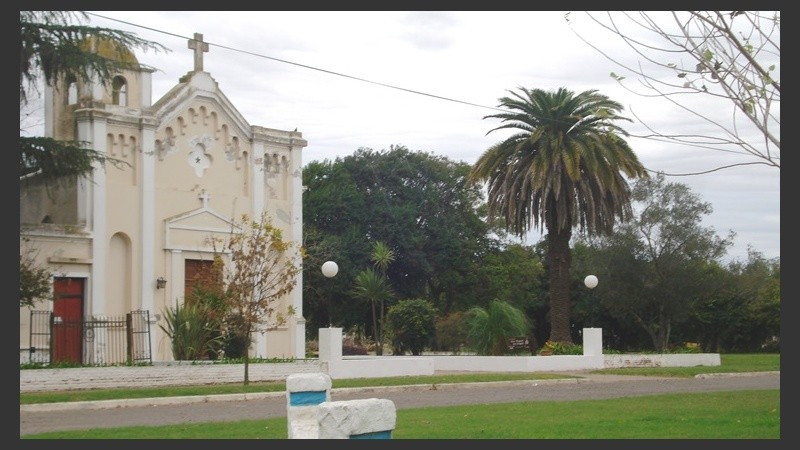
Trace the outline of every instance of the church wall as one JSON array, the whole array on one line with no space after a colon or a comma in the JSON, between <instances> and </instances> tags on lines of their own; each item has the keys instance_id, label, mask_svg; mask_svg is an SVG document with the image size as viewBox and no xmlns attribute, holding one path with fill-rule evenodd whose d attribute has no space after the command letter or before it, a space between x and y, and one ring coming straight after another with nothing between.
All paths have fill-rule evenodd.
<instances>
[{"instance_id":1,"label":"church wall","mask_svg":"<svg viewBox=\"0 0 800 450\"><path fill-rule=\"evenodd\" d=\"M49 223L78 225L77 208L77 186L75 182L66 182L57 188L49 191L35 176L20 182L20 223L30 224Z\"/></svg>"},{"instance_id":2,"label":"church wall","mask_svg":"<svg viewBox=\"0 0 800 450\"><path fill-rule=\"evenodd\" d=\"M124 105L115 105L112 87L77 81L77 95L70 99L67 87L47 88L51 101L45 112L47 133L59 139L76 139L79 128L92 147L126 163L118 168L109 163L85 187L75 186L57 192L67 199L47 200L39 186L20 196L21 225L27 221L28 234L35 243L41 263L56 271L86 278L85 314L119 315L140 308L151 310L152 353L154 362L172 359L169 339L161 329L165 309L183 301L186 259L212 259L214 248L206 241L209 236L226 237L230 232L230 220L238 221L244 213L256 220L263 209L284 233L283 238L299 245L302 241L301 165L300 150L307 145L301 133L250 126L219 89L215 80L202 70L202 54L195 50L195 70L180 78L180 83L154 104L146 97L150 95L150 72L125 72L126 90ZM297 347L304 351L304 333L297 333L298 320L302 321L302 290L300 278L294 292L274 304L279 312L294 304L300 317L288 317L286 323L265 334L256 333L253 357L297 357ZM20 308L20 344L22 349L27 340L28 308ZM39 224L47 213L54 224L67 223L69 227ZM168 282L164 289L156 289L155 279L163 276Z\"/></svg>"},{"instance_id":3,"label":"church wall","mask_svg":"<svg viewBox=\"0 0 800 450\"><path fill-rule=\"evenodd\" d=\"M64 276L89 279L93 262L91 254L91 242L88 236L72 236L68 234L73 230L59 226L51 225L41 225L34 227L22 227L20 237L20 255L32 257L35 267L47 267L56 276ZM30 309L41 311L53 311L53 302L49 299L37 302L33 308L24 307L20 309L19 322L20 328L20 352L21 358L26 357L31 344L30 337ZM91 300L91 295L84 301L88 304Z\"/></svg>"}]
</instances>

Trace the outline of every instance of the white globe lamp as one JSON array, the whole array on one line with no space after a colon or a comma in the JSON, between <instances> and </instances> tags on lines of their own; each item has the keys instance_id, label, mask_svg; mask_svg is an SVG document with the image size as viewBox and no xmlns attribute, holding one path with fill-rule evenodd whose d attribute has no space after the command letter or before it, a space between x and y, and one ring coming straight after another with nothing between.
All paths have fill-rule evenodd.
<instances>
[{"instance_id":1,"label":"white globe lamp","mask_svg":"<svg viewBox=\"0 0 800 450\"><path fill-rule=\"evenodd\" d=\"M322 272L325 277L330 278L334 277L338 272L338 266L336 262L332 261L328 261L323 264L321 268Z\"/></svg>"}]
</instances>

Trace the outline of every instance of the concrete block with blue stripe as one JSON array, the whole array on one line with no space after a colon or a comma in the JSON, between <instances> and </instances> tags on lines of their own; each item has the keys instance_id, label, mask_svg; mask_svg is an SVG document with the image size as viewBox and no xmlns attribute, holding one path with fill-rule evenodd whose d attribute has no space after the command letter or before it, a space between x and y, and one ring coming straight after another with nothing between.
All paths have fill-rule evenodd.
<instances>
[{"instance_id":1,"label":"concrete block with blue stripe","mask_svg":"<svg viewBox=\"0 0 800 450\"><path fill-rule=\"evenodd\" d=\"M288 439L319 439L319 425L316 418L316 410L319 405L330 401L331 379L326 373L303 373L290 375L286 378Z\"/></svg>"}]
</instances>

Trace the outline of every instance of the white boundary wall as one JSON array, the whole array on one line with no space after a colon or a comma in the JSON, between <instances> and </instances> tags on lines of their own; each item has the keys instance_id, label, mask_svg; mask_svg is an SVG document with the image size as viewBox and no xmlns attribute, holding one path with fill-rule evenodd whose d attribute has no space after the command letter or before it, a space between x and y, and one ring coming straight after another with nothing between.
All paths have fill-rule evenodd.
<instances>
[{"instance_id":1,"label":"white boundary wall","mask_svg":"<svg viewBox=\"0 0 800 450\"><path fill-rule=\"evenodd\" d=\"M602 355L602 328L583 328L583 355L521 356L469 356L463 355L413 356L341 356L342 328L320 328L319 333L319 359L328 364L328 373L332 379L359 378L371 378L395 376L433 375L435 371L492 372L547 372L593 370L608 368L637 367L669 367L720 366L720 354L642 354Z\"/></svg>"},{"instance_id":2,"label":"white boundary wall","mask_svg":"<svg viewBox=\"0 0 800 450\"><path fill-rule=\"evenodd\" d=\"M319 359L300 360L288 363L249 364L249 381L284 381L289 374L322 372L334 379L427 375L433 375L435 371L492 372L548 372L588 370L630 367L670 367L721 366L720 354L602 354L602 333L600 328L584 328L583 355L523 356L459 356L455 355L427 356L342 356L342 328L321 328L319 332ZM70 389L90 389L116 387L131 387L230 383L243 382L243 364L208 364L185 362L166 363L156 363L152 366L125 366L49 369L32 369L20 370L20 392L51 391Z\"/></svg>"}]
</instances>

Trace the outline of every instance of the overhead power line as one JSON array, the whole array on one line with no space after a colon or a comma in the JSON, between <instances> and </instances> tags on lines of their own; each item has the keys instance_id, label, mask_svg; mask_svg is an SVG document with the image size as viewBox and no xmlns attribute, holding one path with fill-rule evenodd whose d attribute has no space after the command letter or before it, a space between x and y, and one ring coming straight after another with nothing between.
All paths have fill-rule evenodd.
<instances>
[{"instance_id":1,"label":"overhead power line","mask_svg":"<svg viewBox=\"0 0 800 450\"><path fill-rule=\"evenodd\" d=\"M230 51L270 60L349 79L423 96L480 108L507 113L507 110L451 98L393 85L325 69L305 64L298 63L241 49L205 41L205 44ZM110 17L95 13L87 12L88 15L93 16L162 34L187 40L194 38L170 32ZM663 172L645 168L648 172L661 173L667 176L692 176L705 174L728 168L747 165L764 164L760 162L749 162L726 165L709 170L680 174ZM644 136L632 136L638 138L649 139ZM724 151L720 149L710 149L713 150Z\"/></svg>"},{"instance_id":2,"label":"overhead power line","mask_svg":"<svg viewBox=\"0 0 800 450\"><path fill-rule=\"evenodd\" d=\"M507 112L505 110L460 100L401 87L341 73L312 66L265 55L249 51L214 43L208 41L204 41L208 45L227 50L296 66L337 76L406 92L461 104L497 111ZM144 26L98 14L94 13L86 13L90 15L140 28L175 37L191 40L193 38L149 27Z\"/></svg>"}]
</instances>

